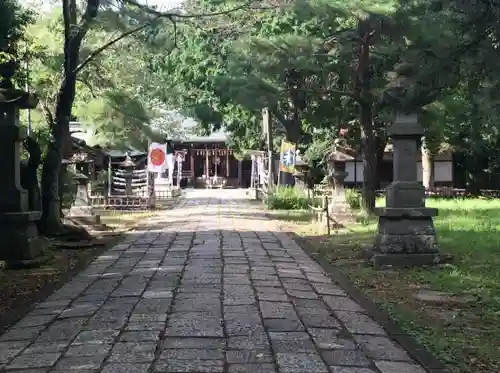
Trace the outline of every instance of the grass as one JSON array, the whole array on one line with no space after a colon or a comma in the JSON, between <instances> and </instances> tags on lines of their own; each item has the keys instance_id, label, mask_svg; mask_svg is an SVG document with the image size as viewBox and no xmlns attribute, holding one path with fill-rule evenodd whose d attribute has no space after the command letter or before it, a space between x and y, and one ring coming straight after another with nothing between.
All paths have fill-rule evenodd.
<instances>
[{"instance_id":1,"label":"grass","mask_svg":"<svg viewBox=\"0 0 500 373\"><path fill-rule=\"evenodd\" d=\"M319 253L345 274L374 301L400 323L403 328L417 340L426 346L454 373L496 373L500 371L500 200L466 199L445 200L441 199L429 199L426 206L439 208L439 216L434 220L442 252L453 254L453 263L430 269L423 269L379 271L365 265L360 256L362 246L373 243L377 220L370 218L363 219L360 223L350 225L333 233L330 237L326 237L323 230L308 222L307 212L285 213L275 213L276 218L283 220L285 226L304 238ZM431 289L469 298L473 300L466 303L430 303L417 300L413 295L420 289ZM380 200L378 204L383 205L384 201Z\"/></svg>"}]
</instances>

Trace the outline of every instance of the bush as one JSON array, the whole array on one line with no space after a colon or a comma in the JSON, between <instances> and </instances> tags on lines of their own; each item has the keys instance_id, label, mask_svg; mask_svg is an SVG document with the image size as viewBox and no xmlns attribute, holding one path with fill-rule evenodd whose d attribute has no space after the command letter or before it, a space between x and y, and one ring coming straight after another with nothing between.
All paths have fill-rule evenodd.
<instances>
[{"instance_id":1,"label":"bush","mask_svg":"<svg viewBox=\"0 0 500 373\"><path fill-rule=\"evenodd\" d=\"M346 189L345 192L345 196L346 202L349 206L351 209L356 210L361 208L361 194L358 190L354 189Z\"/></svg>"},{"instance_id":2,"label":"bush","mask_svg":"<svg viewBox=\"0 0 500 373\"><path fill-rule=\"evenodd\" d=\"M306 195L304 195L303 191L293 187L284 186L280 186L275 189L268 195L267 200L267 208L275 210L298 210L307 209L310 202Z\"/></svg>"}]
</instances>

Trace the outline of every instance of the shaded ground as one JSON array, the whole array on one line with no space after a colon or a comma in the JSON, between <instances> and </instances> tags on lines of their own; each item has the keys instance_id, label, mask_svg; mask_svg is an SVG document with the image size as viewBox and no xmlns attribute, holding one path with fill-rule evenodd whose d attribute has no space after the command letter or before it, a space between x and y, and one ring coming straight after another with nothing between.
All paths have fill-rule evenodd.
<instances>
[{"instance_id":1,"label":"shaded ground","mask_svg":"<svg viewBox=\"0 0 500 373\"><path fill-rule=\"evenodd\" d=\"M14 322L36 302L48 295L70 277L85 266L97 255L103 252L107 247L118 239L121 232L130 228L139 222L137 220L151 215L151 213L136 213L132 214L116 213L109 213L102 217L102 223L113 229L97 234L97 239L89 245L82 247L74 243L65 247L52 247L49 251L53 255L53 259L38 268L14 269L6 269L0 270L0 332Z\"/></svg>"},{"instance_id":2,"label":"shaded ground","mask_svg":"<svg viewBox=\"0 0 500 373\"><path fill-rule=\"evenodd\" d=\"M377 271L365 265L360 256L362 246L373 242L376 223L368 220L339 231L328 237L316 226L310 223L306 212L277 212L276 216L282 220L282 229L295 232L302 238L301 242L327 259L337 269L349 276L352 281L402 325L407 331L431 350L454 372L496 373L500 371L500 254L500 200L429 200L427 205L439 208L439 215L435 222L442 251L454 255L454 261L450 264L431 269ZM415 298L416 294L428 289L447 292L448 297L424 301Z\"/></svg>"},{"instance_id":3,"label":"shaded ground","mask_svg":"<svg viewBox=\"0 0 500 373\"><path fill-rule=\"evenodd\" d=\"M141 373L305 373L426 373L401 347L391 341L384 329L367 315L366 310L348 296L287 234L277 231L276 222L263 218L261 208L245 200L240 191L197 191L178 208L146 219L142 228L128 234L126 239L97 258L90 266L37 306L16 325L0 337L0 366L7 370L36 369L36 373L110 373L114 372Z\"/></svg>"}]
</instances>

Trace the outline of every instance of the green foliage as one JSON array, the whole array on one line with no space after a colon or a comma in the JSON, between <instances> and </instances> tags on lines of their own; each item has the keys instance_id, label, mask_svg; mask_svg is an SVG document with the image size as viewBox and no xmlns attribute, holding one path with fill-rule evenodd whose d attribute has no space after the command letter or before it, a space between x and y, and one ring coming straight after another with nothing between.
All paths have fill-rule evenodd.
<instances>
[{"instance_id":1,"label":"green foliage","mask_svg":"<svg viewBox=\"0 0 500 373\"><path fill-rule=\"evenodd\" d=\"M309 205L310 201L304 193L303 191L298 189L294 187L285 186L281 186L274 189L268 196L266 201L268 209L277 210L300 210L307 209Z\"/></svg>"},{"instance_id":2,"label":"green foliage","mask_svg":"<svg viewBox=\"0 0 500 373\"><path fill-rule=\"evenodd\" d=\"M360 209L361 207L361 195L359 191L355 189L346 189L345 192L345 196L346 202L351 209L356 210Z\"/></svg>"},{"instance_id":3,"label":"green foliage","mask_svg":"<svg viewBox=\"0 0 500 373\"><path fill-rule=\"evenodd\" d=\"M0 3L0 63L4 61L19 58L22 52L20 49L20 43L24 38L24 33L27 26L33 22L33 13L21 7L17 0L2 0Z\"/></svg>"}]
</instances>

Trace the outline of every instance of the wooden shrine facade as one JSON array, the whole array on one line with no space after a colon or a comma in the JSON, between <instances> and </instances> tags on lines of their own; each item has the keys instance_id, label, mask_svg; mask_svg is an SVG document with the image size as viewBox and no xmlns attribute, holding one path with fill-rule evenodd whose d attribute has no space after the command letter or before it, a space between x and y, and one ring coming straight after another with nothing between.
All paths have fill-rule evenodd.
<instances>
[{"instance_id":1,"label":"wooden shrine facade","mask_svg":"<svg viewBox=\"0 0 500 373\"><path fill-rule=\"evenodd\" d=\"M173 151L183 151L185 154L185 159L182 165L181 185L198 188L202 188L206 187L210 180L219 179L224 180L225 187L248 187L250 182L249 177L249 171L251 167L251 162L236 159L234 155L233 150L227 147L225 141L209 141L208 139L205 141L176 141L170 140L169 145ZM177 173L177 164L174 176L174 181Z\"/></svg>"}]
</instances>

